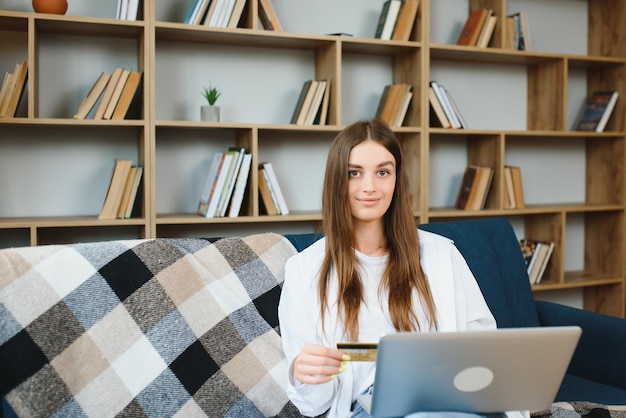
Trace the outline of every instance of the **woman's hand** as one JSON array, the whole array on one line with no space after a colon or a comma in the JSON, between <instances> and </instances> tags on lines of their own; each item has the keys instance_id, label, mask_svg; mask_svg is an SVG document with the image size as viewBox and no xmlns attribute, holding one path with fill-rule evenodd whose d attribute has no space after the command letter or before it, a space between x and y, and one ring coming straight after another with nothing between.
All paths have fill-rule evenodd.
<instances>
[{"instance_id":1,"label":"woman's hand","mask_svg":"<svg viewBox=\"0 0 626 418\"><path fill-rule=\"evenodd\" d=\"M343 372L342 362L350 359L340 351L324 346L312 344L305 344L302 348L300 353L296 358L294 364L294 377L303 384L318 384L327 382L336 377L339 373Z\"/></svg>"}]
</instances>

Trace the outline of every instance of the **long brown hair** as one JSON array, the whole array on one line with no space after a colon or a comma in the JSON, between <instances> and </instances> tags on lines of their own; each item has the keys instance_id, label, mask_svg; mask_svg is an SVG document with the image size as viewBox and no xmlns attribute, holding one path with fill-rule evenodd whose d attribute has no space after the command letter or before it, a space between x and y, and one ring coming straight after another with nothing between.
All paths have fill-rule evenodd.
<instances>
[{"instance_id":1,"label":"long brown hair","mask_svg":"<svg viewBox=\"0 0 626 418\"><path fill-rule=\"evenodd\" d=\"M325 256L321 267L318 291L322 324L329 309L328 292L331 270L335 268L338 280L337 314L344 318L344 332L350 341L357 341L359 332L358 316L363 297L363 286L356 266L358 262L354 249L355 243L352 217L348 200L348 160L352 148L364 141L371 140L383 145L394 157L396 162L396 184L391 204L384 217L384 231L389 258L379 289L388 291L388 303L391 320L396 331L414 331L422 328L412 302L413 294L416 290L430 328L437 328L435 308L429 285L420 263L418 236L410 202L407 176L403 161L401 147L393 132L385 122L375 119L368 121L361 121L351 124L338 134L331 145L327 160L322 199L323 228L326 239Z\"/></svg>"}]
</instances>

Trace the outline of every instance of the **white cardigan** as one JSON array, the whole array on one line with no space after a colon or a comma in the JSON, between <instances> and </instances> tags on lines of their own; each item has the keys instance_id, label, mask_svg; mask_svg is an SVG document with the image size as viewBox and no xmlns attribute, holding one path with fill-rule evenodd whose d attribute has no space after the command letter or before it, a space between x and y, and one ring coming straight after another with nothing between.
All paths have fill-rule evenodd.
<instances>
[{"instance_id":1,"label":"white cardigan","mask_svg":"<svg viewBox=\"0 0 626 418\"><path fill-rule=\"evenodd\" d=\"M325 334L321 333L317 292L318 273L324 256L325 240L321 239L308 248L290 258L285 265L285 277L279 307L279 317L283 348L290 366L287 392L290 399L305 416L316 416L328 410L327 418L350 416L351 404L357 396L374 382L374 363L358 362L348 362L343 373L328 383L316 385L307 385L296 381L293 375L293 362L304 343L315 343L335 348L337 343L345 340L342 334L343 325L337 315L335 301L329 299L330 313L326 315ZM463 257L450 239L424 231L419 231L421 263L430 285L437 311L437 318L440 331L456 331L490 329L496 328L496 323L472 274ZM356 252L363 264L363 278L366 295L366 307L361 307L359 318L359 342L377 342L382 335L395 332L388 318L386 294L379 298L377 286L388 257L369 257ZM328 295L336 295L336 281L332 280ZM420 316L421 324L427 324Z\"/></svg>"}]
</instances>

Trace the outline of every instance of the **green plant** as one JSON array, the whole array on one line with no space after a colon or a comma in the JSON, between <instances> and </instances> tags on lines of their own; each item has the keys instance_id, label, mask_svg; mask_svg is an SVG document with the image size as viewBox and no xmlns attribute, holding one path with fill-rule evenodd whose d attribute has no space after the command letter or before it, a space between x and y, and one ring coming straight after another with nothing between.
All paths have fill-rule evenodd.
<instances>
[{"instance_id":1,"label":"green plant","mask_svg":"<svg viewBox=\"0 0 626 418\"><path fill-rule=\"evenodd\" d=\"M211 87L207 88L205 87L201 93L206 100L208 101L209 105L214 105L218 98L220 97L221 93L216 87Z\"/></svg>"}]
</instances>

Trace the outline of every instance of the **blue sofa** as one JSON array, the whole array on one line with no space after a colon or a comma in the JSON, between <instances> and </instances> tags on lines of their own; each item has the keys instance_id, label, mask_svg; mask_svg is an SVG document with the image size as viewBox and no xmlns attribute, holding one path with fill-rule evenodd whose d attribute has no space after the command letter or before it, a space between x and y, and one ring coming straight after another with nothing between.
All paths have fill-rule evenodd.
<instances>
[{"instance_id":1,"label":"blue sofa","mask_svg":"<svg viewBox=\"0 0 626 418\"><path fill-rule=\"evenodd\" d=\"M10 399L16 410L40 416L69 413L94 407L84 393L72 398L90 383L85 376L72 377L60 364L81 374L81 370L63 350L78 353L83 365L88 354L79 353L73 342L81 340L99 326L96 313L122 306L132 314L125 317L125 327L131 321L132 337L153 345L147 350L158 358L159 370L145 369L152 379L130 396L123 391L121 397L128 396L128 404L115 406L120 416L141 410L144 416L171 416L175 412L202 410L207 416L299 416L281 389L283 363L277 314L284 261L319 238L316 234L279 235L268 233L228 239L167 239L119 241L0 250L0 392L5 417L16 416L5 399ZM555 401L583 401L609 405L626 405L626 364L621 360L626 348L626 320L593 313L552 303L534 300L517 239L509 222L502 218L426 224L419 228L452 238L467 261L500 327L579 325L583 330L583 335ZM65 289L61 299L26 328L16 318L24 315L15 298L23 298L23 303L30 303L33 287L21 285L7 291L7 284L34 277L48 282L64 277L64 269L77 285L75 289ZM206 315L190 320L188 301L200 295L207 298L200 306L206 309L206 300L219 301L222 297L238 309L229 309L221 320L205 327ZM90 392L111 400L106 407L115 403L116 397L100 392ZM44 390L42 382L56 384L58 391ZM230 286L214 286L216 280L225 278ZM94 380L106 373L88 371ZM84 271L87 276L79 281L76 271ZM150 288L149 297L135 296ZM179 282L186 291L178 292L175 288ZM52 352L58 353L62 360L53 360ZM109 350L108 343L93 339ZM238 373L243 367L251 377ZM62 381L74 388L67 391ZM122 330L122 325L113 323L114 328ZM71 322L69 331L61 329ZM230 287L243 289L232 293ZM117 365L116 373L125 374Z\"/></svg>"}]
</instances>

